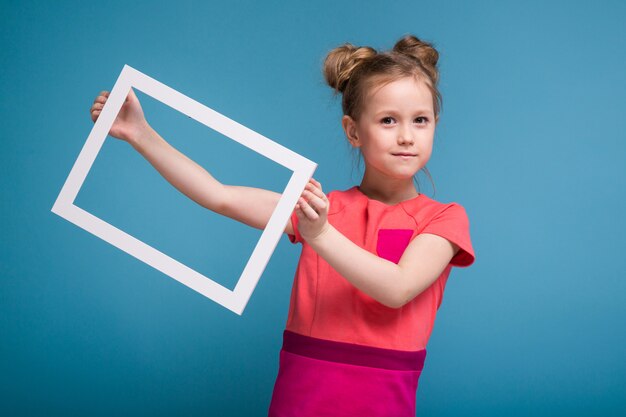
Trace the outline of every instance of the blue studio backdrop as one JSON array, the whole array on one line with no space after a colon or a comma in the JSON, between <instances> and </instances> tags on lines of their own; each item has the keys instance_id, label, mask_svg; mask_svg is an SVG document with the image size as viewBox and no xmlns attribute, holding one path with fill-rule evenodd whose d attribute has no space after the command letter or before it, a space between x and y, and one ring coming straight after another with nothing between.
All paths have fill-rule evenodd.
<instances>
[{"instance_id":1,"label":"blue studio backdrop","mask_svg":"<svg viewBox=\"0 0 626 417\"><path fill-rule=\"evenodd\" d=\"M49 211L92 127L88 109L100 90L110 90L125 63L320 164L315 176L328 191L358 184L360 172L340 129L341 105L324 84L320 69L326 51L345 42L386 49L407 32L434 43L440 52L441 86L444 104L432 159L428 165L436 187L420 176L421 191L442 202L461 202L469 214L477 262L468 269L453 269L435 325L417 395L418 416L617 416L626 413L624 234L626 230L626 75L626 2L616 1L469 2L375 1L54 2L0 1L0 185L0 415L256 416L266 414L278 365L278 355L299 248L282 238L242 316L235 314ZM129 144L108 137L77 198L75 204L232 289L261 232L210 213L173 189ZM224 182L283 190L291 172L140 93L147 119L169 141Z\"/></svg>"}]
</instances>

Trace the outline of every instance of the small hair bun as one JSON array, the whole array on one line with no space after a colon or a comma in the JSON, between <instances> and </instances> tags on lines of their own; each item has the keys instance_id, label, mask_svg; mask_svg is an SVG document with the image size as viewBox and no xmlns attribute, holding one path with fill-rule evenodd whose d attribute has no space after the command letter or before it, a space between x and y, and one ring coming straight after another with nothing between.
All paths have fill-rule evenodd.
<instances>
[{"instance_id":1,"label":"small hair bun","mask_svg":"<svg viewBox=\"0 0 626 417\"><path fill-rule=\"evenodd\" d=\"M343 93L354 70L364 61L376 55L376 50L370 47L357 47L351 44L347 43L332 50L328 53L323 66L324 75L328 85L336 91Z\"/></svg>"},{"instance_id":2,"label":"small hair bun","mask_svg":"<svg viewBox=\"0 0 626 417\"><path fill-rule=\"evenodd\" d=\"M407 35L401 39L394 45L393 50L398 53L409 56L419 61L435 82L438 80L438 76L437 63L439 58L439 54L432 44L423 41L412 35Z\"/></svg>"}]
</instances>

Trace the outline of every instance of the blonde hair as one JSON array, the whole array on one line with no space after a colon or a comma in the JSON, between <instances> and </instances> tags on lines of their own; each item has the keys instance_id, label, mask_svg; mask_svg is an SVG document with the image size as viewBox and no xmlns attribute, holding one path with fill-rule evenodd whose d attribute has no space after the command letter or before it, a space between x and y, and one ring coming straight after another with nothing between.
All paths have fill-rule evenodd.
<instances>
[{"instance_id":1,"label":"blonde hair","mask_svg":"<svg viewBox=\"0 0 626 417\"><path fill-rule=\"evenodd\" d=\"M327 83L337 93L341 93L343 113L357 120L363 107L363 103L369 91L374 87L380 86L404 77L411 76L423 81L431 91L435 118L439 115L442 103L442 98L437 86L439 75L437 64L440 55L431 44L423 41L412 35L407 35L398 41L390 51L378 52L369 46L359 47L347 43L332 50L328 53L323 66L323 72Z\"/></svg>"}]
</instances>

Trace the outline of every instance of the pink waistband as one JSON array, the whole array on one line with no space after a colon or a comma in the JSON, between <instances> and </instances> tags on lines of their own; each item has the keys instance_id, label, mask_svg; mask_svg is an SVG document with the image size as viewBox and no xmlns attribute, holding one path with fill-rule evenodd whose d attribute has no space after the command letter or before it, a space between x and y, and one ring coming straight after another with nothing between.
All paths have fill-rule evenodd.
<instances>
[{"instance_id":1,"label":"pink waistband","mask_svg":"<svg viewBox=\"0 0 626 417\"><path fill-rule=\"evenodd\" d=\"M291 353L316 359L347 364L394 370L422 371L426 354L426 350L412 351L402 351L320 339L302 335L286 330L283 335L283 350Z\"/></svg>"}]
</instances>

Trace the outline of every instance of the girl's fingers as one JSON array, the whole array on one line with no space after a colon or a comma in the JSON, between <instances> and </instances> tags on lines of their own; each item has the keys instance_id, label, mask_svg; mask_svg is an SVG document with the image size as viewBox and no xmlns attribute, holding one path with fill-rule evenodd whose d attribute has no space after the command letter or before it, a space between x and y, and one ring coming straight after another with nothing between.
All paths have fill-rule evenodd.
<instances>
[{"instance_id":1,"label":"girl's fingers","mask_svg":"<svg viewBox=\"0 0 626 417\"><path fill-rule=\"evenodd\" d=\"M101 91L94 101L90 109L91 119L95 122L99 116L107 100L109 93L106 91Z\"/></svg>"},{"instance_id":2,"label":"girl's fingers","mask_svg":"<svg viewBox=\"0 0 626 417\"><path fill-rule=\"evenodd\" d=\"M298 203L295 208L296 214L299 220L302 220L305 216L304 214L301 206L300 203Z\"/></svg>"},{"instance_id":3,"label":"girl's fingers","mask_svg":"<svg viewBox=\"0 0 626 417\"><path fill-rule=\"evenodd\" d=\"M316 180L313 178L311 178L310 182L314 187L315 189L319 190L319 192L323 194L323 191L321 183L320 183Z\"/></svg>"},{"instance_id":4,"label":"girl's fingers","mask_svg":"<svg viewBox=\"0 0 626 417\"><path fill-rule=\"evenodd\" d=\"M327 196L318 188L314 188L314 189L310 191L317 197L323 201L327 201Z\"/></svg>"},{"instance_id":5,"label":"girl's fingers","mask_svg":"<svg viewBox=\"0 0 626 417\"><path fill-rule=\"evenodd\" d=\"M127 97L127 101L130 100L136 101L138 100L135 93L134 92L133 88L130 88L129 93Z\"/></svg>"},{"instance_id":6,"label":"girl's fingers","mask_svg":"<svg viewBox=\"0 0 626 417\"><path fill-rule=\"evenodd\" d=\"M312 179L311 180L307 185L306 184L305 190L312 192L315 195L324 201L327 201L327 197L323 192L321 188L321 184Z\"/></svg>"},{"instance_id":7,"label":"girl's fingers","mask_svg":"<svg viewBox=\"0 0 626 417\"><path fill-rule=\"evenodd\" d=\"M322 188L321 183L320 183L316 180L313 178L311 178L311 182L318 188L319 188L321 192Z\"/></svg>"},{"instance_id":8,"label":"girl's fingers","mask_svg":"<svg viewBox=\"0 0 626 417\"><path fill-rule=\"evenodd\" d=\"M94 121L95 122L100 114L103 107L103 104L99 103L94 103L91 108L90 111L92 121Z\"/></svg>"},{"instance_id":9,"label":"girl's fingers","mask_svg":"<svg viewBox=\"0 0 626 417\"><path fill-rule=\"evenodd\" d=\"M317 220L319 217L318 213L311 207L307 201L302 198L300 198L299 203L299 208L300 212L304 214L308 219L313 220Z\"/></svg>"},{"instance_id":10,"label":"girl's fingers","mask_svg":"<svg viewBox=\"0 0 626 417\"><path fill-rule=\"evenodd\" d=\"M326 201L322 198L311 192L305 189L302 196L305 200L317 213L321 212L327 209L327 205Z\"/></svg>"}]
</instances>

